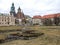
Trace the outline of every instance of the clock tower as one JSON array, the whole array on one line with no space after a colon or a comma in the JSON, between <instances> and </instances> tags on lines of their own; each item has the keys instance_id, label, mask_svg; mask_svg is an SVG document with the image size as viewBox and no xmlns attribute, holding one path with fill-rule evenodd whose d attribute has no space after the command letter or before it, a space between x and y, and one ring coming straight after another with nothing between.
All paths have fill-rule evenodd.
<instances>
[{"instance_id":1,"label":"clock tower","mask_svg":"<svg viewBox=\"0 0 60 45\"><path fill-rule=\"evenodd\" d=\"M14 3L12 3L11 10L10 11L10 15L13 15L15 17L16 16L15 9Z\"/></svg>"}]
</instances>

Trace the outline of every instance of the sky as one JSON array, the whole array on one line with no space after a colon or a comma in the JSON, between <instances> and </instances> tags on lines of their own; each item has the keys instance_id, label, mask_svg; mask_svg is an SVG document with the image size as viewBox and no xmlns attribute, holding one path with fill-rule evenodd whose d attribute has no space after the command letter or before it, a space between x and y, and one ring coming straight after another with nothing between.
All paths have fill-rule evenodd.
<instances>
[{"instance_id":1,"label":"sky","mask_svg":"<svg viewBox=\"0 0 60 45\"><path fill-rule=\"evenodd\" d=\"M0 0L0 13L9 13L10 11L11 4L14 3L16 12L17 12L18 7L20 7L24 13L24 14L32 16L37 15L42 15L42 16L47 14L60 13L60 0Z\"/></svg>"}]
</instances>

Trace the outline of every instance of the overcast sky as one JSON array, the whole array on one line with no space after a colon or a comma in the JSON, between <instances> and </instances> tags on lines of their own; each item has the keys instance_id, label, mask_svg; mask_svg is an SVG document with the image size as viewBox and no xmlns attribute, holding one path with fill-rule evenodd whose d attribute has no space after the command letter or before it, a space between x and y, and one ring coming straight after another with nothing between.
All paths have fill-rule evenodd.
<instances>
[{"instance_id":1,"label":"overcast sky","mask_svg":"<svg viewBox=\"0 0 60 45\"><path fill-rule=\"evenodd\" d=\"M0 0L0 13L9 13L10 11L11 4L14 2L15 6L16 13L19 6L20 6L21 10L22 9L25 15L26 14L31 16L38 15L42 15L54 13L59 13L60 11L60 0Z\"/></svg>"}]
</instances>

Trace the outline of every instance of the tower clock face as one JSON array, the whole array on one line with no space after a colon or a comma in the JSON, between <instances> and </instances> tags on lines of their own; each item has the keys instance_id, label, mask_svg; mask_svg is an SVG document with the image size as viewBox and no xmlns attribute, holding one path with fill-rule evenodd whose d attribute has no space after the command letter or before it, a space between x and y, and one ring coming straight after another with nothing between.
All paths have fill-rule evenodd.
<instances>
[{"instance_id":1,"label":"tower clock face","mask_svg":"<svg viewBox=\"0 0 60 45\"><path fill-rule=\"evenodd\" d=\"M11 7L11 11L14 12L15 10L15 8L13 7Z\"/></svg>"},{"instance_id":2,"label":"tower clock face","mask_svg":"<svg viewBox=\"0 0 60 45\"><path fill-rule=\"evenodd\" d=\"M15 10L15 8L13 7L10 9Z\"/></svg>"}]
</instances>

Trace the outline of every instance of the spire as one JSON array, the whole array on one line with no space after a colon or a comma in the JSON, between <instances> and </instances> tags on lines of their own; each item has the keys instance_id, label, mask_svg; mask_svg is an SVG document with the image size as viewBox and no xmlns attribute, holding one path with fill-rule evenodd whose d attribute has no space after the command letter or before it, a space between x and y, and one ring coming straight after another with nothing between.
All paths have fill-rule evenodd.
<instances>
[{"instance_id":1,"label":"spire","mask_svg":"<svg viewBox=\"0 0 60 45\"><path fill-rule=\"evenodd\" d=\"M18 19L20 19L24 18L24 14L19 6L18 10L17 15L16 15Z\"/></svg>"},{"instance_id":2,"label":"spire","mask_svg":"<svg viewBox=\"0 0 60 45\"><path fill-rule=\"evenodd\" d=\"M18 11L19 12L21 12L21 8L19 6Z\"/></svg>"},{"instance_id":3,"label":"spire","mask_svg":"<svg viewBox=\"0 0 60 45\"><path fill-rule=\"evenodd\" d=\"M12 6L14 6L14 3L12 3Z\"/></svg>"},{"instance_id":4,"label":"spire","mask_svg":"<svg viewBox=\"0 0 60 45\"><path fill-rule=\"evenodd\" d=\"M21 10L19 6L18 10Z\"/></svg>"}]
</instances>

